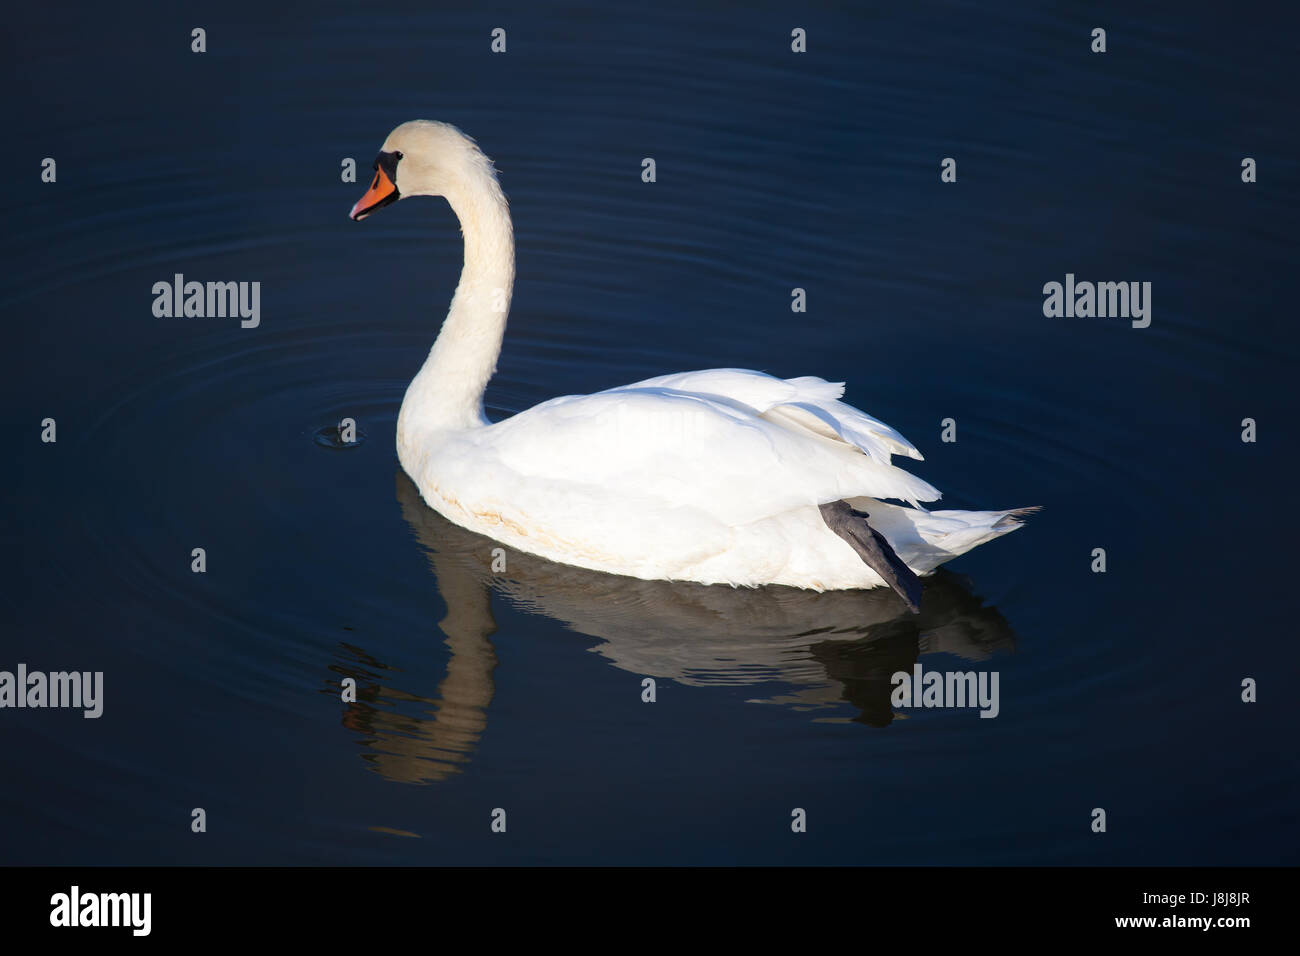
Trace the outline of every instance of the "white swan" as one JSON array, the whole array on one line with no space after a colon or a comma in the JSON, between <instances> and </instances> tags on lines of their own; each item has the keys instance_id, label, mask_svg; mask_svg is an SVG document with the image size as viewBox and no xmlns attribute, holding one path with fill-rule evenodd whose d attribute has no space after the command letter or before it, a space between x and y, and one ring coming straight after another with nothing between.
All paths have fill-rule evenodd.
<instances>
[{"instance_id":1,"label":"white swan","mask_svg":"<svg viewBox=\"0 0 1300 956\"><path fill-rule=\"evenodd\" d=\"M750 586L777 584L821 590L892 586L915 611L921 594L917 575L1019 526L1027 510L927 512L917 503L940 498L933 486L890 463L891 455L923 456L891 427L840 401L844 386L811 376L784 380L752 370L720 369L672 374L590 395L556 398L493 425L484 414L482 399L501 349L514 279L514 243L510 214L491 162L471 139L449 124L416 120L397 127L383 143L370 188L350 212L359 221L378 208L409 196L443 196L458 216L464 237L464 267L446 319L427 359L406 392L397 423L397 456L428 504L451 521L514 548L567 564L639 578Z\"/></svg>"}]
</instances>

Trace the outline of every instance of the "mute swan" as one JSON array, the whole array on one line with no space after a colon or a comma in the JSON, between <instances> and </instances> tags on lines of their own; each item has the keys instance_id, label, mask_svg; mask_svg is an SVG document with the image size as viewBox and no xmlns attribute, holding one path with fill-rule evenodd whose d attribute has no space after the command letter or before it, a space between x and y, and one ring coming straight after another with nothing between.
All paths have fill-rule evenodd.
<instances>
[{"instance_id":1,"label":"mute swan","mask_svg":"<svg viewBox=\"0 0 1300 956\"><path fill-rule=\"evenodd\" d=\"M500 353L515 275L512 220L492 164L472 139L450 124L419 120L398 125L380 148L372 184L349 214L356 222L403 197L444 196L459 219L464 239L464 267L440 334L404 397L395 431L398 458L428 504L454 523L517 549L566 564L640 578L751 586L778 584L818 590L890 587L916 612L922 591L917 575L1019 526L1027 510L926 512L919 503L941 497L931 485L890 463L894 453L921 460L922 455L893 428L840 401L845 386L810 376L783 380L757 371L730 369L675 373L589 395L558 397L494 424L485 416L482 399Z\"/></svg>"}]
</instances>

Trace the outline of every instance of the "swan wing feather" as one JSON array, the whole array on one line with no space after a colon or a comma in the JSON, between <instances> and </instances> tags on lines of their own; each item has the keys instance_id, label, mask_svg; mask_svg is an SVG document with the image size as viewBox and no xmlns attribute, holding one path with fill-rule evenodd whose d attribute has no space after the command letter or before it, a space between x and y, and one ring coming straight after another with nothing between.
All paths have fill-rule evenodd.
<instances>
[{"instance_id":1,"label":"swan wing feather","mask_svg":"<svg viewBox=\"0 0 1300 956\"><path fill-rule=\"evenodd\" d=\"M882 425L869 426L858 420L842 421L828 405L842 387L816 379L787 382L757 373L726 371L663 377L590 395L556 398L468 436L480 461L486 455L496 464L481 491L494 497L516 498L532 487L586 486L593 497L621 497L631 504L697 511L735 527L798 508L856 496L899 499L914 504L939 498L939 492L923 480L889 463L887 449L903 441Z\"/></svg>"},{"instance_id":2,"label":"swan wing feather","mask_svg":"<svg viewBox=\"0 0 1300 956\"><path fill-rule=\"evenodd\" d=\"M840 440L858 448L880 463L888 464L893 453L923 461L923 455L892 427L840 400L844 392L844 383L828 382L813 375L783 380L762 372L740 369L713 369L660 376L623 388L663 387L687 393L727 398L750 407L757 413L795 430L803 429L823 437Z\"/></svg>"}]
</instances>

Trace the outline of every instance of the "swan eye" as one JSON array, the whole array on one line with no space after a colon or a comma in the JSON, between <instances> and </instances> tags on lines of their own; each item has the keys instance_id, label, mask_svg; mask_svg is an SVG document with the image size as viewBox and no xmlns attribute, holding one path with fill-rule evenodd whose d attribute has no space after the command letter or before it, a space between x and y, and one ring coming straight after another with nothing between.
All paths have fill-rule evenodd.
<instances>
[{"instance_id":1,"label":"swan eye","mask_svg":"<svg viewBox=\"0 0 1300 956\"><path fill-rule=\"evenodd\" d=\"M397 175L397 164L403 155L400 151L386 152L381 151L376 158L374 169L382 173L390 180L395 183Z\"/></svg>"}]
</instances>

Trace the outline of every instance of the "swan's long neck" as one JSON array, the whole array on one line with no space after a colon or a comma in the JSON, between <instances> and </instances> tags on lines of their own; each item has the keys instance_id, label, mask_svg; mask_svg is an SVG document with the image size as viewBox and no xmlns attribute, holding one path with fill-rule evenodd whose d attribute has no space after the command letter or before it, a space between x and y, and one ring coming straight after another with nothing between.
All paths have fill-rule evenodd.
<instances>
[{"instance_id":1,"label":"swan's long neck","mask_svg":"<svg viewBox=\"0 0 1300 956\"><path fill-rule=\"evenodd\" d=\"M479 427L488 423L483 410L483 396L499 357L511 300L515 266L513 233L508 204L487 161L474 165L444 194L459 219L464 239L464 267L447 316L424 365L408 387L397 426L399 446L419 446L430 431Z\"/></svg>"}]
</instances>

